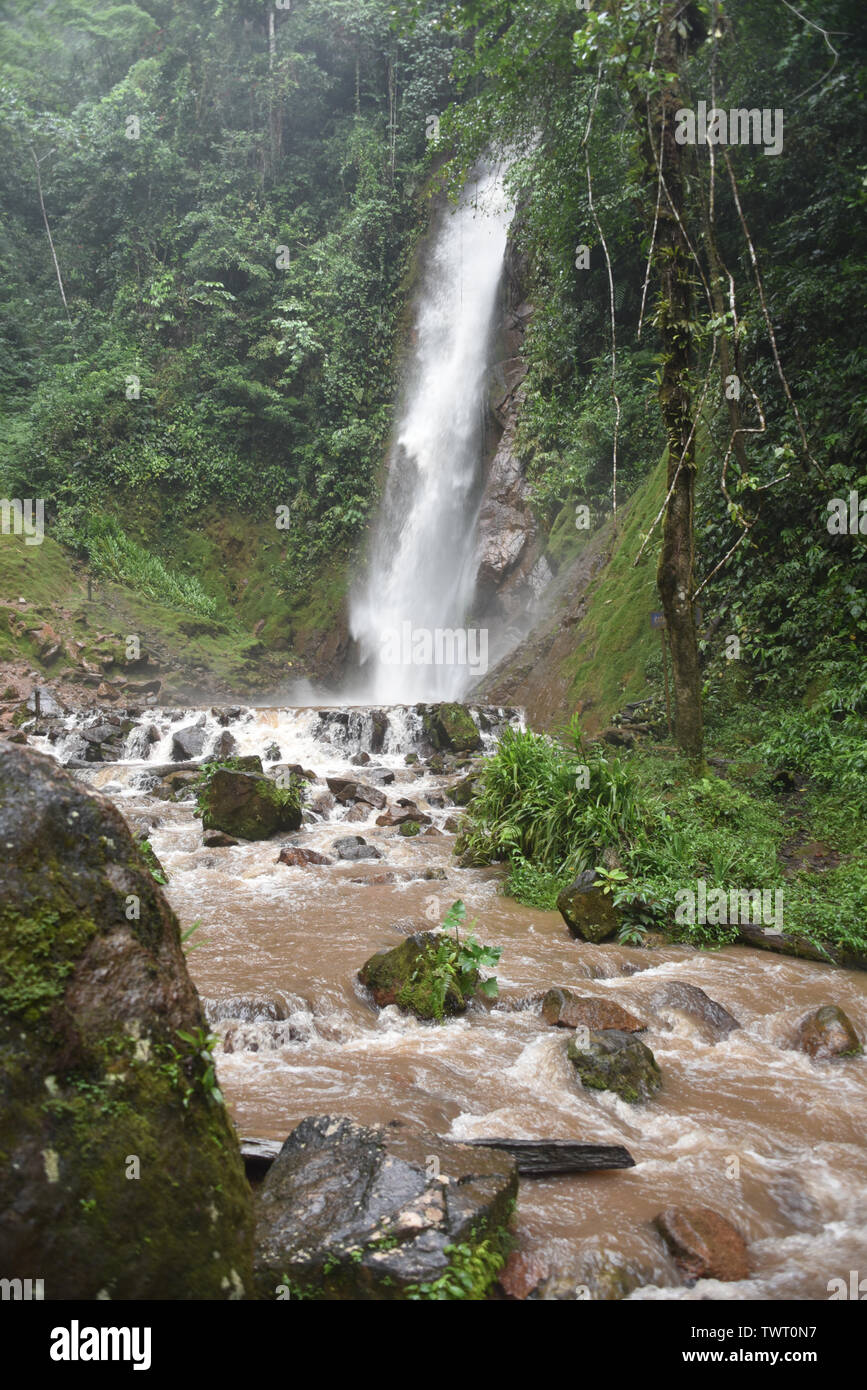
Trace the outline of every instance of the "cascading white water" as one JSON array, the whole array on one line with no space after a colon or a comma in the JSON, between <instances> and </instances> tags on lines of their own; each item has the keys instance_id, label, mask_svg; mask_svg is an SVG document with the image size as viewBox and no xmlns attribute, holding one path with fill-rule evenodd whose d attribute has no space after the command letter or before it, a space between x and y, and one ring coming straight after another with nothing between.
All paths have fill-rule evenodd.
<instances>
[{"instance_id":1,"label":"cascading white water","mask_svg":"<svg viewBox=\"0 0 867 1390\"><path fill-rule=\"evenodd\" d=\"M350 628L359 645L361 668L359 698L379 704L460 698L483 671L488 635L466 630L466 620L473 601L476 573L475 537L483 425L485 379L491 326L512 210L505 195L501 171L482 169L467 185L456 210L445 215L434 239L416 312L414 362L388 467L386 488L374 536L367 579L351 602Z\"/></svg>"}]
</instances>

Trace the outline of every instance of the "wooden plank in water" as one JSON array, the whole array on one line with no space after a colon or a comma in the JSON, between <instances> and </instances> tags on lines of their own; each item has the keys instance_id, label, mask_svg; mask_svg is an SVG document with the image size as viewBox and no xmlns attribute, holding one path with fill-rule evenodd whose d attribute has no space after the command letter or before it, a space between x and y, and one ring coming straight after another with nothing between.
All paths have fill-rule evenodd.
<instances>
[{"instance_id":1,"label":"wooden plank in water","mask_svg":"<svg viewBox=\"0 0 867 1390\"><path fill-rule=\"evenodd\" d=\"M630 1168L636 1164L626 1147L615 1145L591 1144L560 1140L541 1141L483 1138L460 1141L471 1145L502 1149L516 1159L519 1174L523 1176L538 1176Z\"/></svg>"}]
</instances>

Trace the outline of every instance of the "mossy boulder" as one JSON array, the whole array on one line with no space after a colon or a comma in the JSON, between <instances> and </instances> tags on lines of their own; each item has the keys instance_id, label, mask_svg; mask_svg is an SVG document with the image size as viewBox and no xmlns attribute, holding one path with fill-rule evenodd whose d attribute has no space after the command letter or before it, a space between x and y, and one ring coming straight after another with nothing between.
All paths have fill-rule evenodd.
<instances>
[{"instance_id":1,"label":"mossy boulder","mask_svg":"<svg viewBox=\"0 0 867 1390\"><path fill-rule=\"evenodd\" d=\"M452 803L459 806L467 806L474 796L477 778L476 774L471 774L445 789L445 793Z\"/></svg>"},{"instance_id":2,"label":"mossy boulder","mask_svg":"<svg viewBox=\"0 0 867 1390\"><path fill-rule=\"evenodd\" d=\"M400 1121L374 1126L362 1125L346 1117L325 1115L305 1118L286 1140L260 1188L256 1236L256 1277L261 1298L372 1301L483 1298L502 1267L507 1227L517 1198L518 1176L514 1160L502 1151L450 1142Z\"/></svg>"},{"instance_id":3,"label":"mossy boulder","mask_svg":"<svg viewBox=\"0 0 867 1390\"><path fill-rule=\"evenodd\" d=\"M424 1020L440 1019L445 1015L453 1016L465 1012L479 982L479 974L475 970L464 972L459 976L452 974L445 988L438 972L438 953L448 945L449 937L433 932L421 932L406 938L399 946L378 952L366 962L359 973L359 979L371 990L375 1003L381 1008L394 1004Z\"/></svg>"},{"instance_id":4,"label":"mossy boulder","mask_svg":"<svg viewBox=\"0 0 867 1390\"><path fill-rule=\"evenodd\" d=\"M425 732L437 750L441 751L462 752L472 752L481 750L483 743L480 732L465 706L455 703L445 703L428 707L423 716L423 725Z\"/></svg>"},{"instance_id":5,"label":"mossy boulder","mask_svg":"<svg viewBox=\"0 0 867 1390\"><path fill-rule=\"evenodd\" d=\"M575 937L593 944L602 942L614 935L618 925L611 896L603 892L601 883L594 870L587 870L558 895L557 906L571 934Z\"/></svg>"},{"instance_id":6,"label":"mossy boulder","mask_svg":"<svg viewBox=\"0 0 867 1390\"><path fill-rule=\"evenodd\" d=\"M574 1036L569 1042L567 1054L585 1088L600 1090L611 1090L628 1103L638 1103L648 1100L661 1088L662 1078L660 1069L651 1050L631 1033L616 1028L597 1032L590 1030L586 1042Z\"/></svg>"},{"instance_id":7,"label":"mossy boulder","mask_svg":"<svg viewBox=\"0 0 867 1390\"><path fill-rule=\"evenodd\" d=\"M278 832L297 831L302 825L302 783L293 779L288 787L282 787L262 774L218 767L202 784L199 795L203 829L215 829L246 840L265 839Z\"/></svg>"},{"instance_id":8,"label":"mossy boulder","mask_svg":"<svg viewBox=\"0 0 867 1390\"><path fill-rule=\"evenodd\" d=\"M420 824L414 820L405 820L400 823L398 833L402 836L407 838L418 836L420 832Z\"/></svg>"},{"instance_id":9,"label":"mossy boulder","mask_svg":"<svg viewBox=\"0 0 867 1390\"><path fill-rule=\"evenodd\" d=\"M14 748L0 759L0 1036L0 1267L5 1277L44 1277L46 1299L207 1300L245 1297L251 1293L251 1200L233 1127L208 1074L206 1021L181 948L179 924L119 811L41 754Z\"/></svg>"}]
</instances>

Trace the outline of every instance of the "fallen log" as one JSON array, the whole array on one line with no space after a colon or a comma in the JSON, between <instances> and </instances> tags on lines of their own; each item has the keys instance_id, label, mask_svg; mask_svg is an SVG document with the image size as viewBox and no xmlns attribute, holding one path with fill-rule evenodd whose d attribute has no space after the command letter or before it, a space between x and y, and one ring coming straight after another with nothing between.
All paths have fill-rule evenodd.
<instances>
[{"instance_id":1,"label":"fallen log","mask_svg":"<svg viewBox=\"0 0 867 1390\"><path fill-rule=\"evenodd\" d=\"M482 1138L463 1141L443 1140L444 1145L452 1142L504 1150L516 1160L519 1175L526 1177L621 1169L636 1166L627 1148L618 1145L588 1144L561 1140L539 1141ZM263 1178L282 1147L282 1141L252 1138L240 1138L240 1148L248 1178L256 1182Z\"/></svg>"},{"instance_id":2,"label":"fallen log","mask_svg":"<svg viewBox=\"0 0 867 1390\"><path fill-rule=\"evenodd\" d=\"M624 1146L583 1143L561 1140L544 1141L477 1138L460 1142L476 1146L501 1149L515 1158L520 1176L539 1176L635 1167L635 1161Z\"/></svg>"}]
</instances>

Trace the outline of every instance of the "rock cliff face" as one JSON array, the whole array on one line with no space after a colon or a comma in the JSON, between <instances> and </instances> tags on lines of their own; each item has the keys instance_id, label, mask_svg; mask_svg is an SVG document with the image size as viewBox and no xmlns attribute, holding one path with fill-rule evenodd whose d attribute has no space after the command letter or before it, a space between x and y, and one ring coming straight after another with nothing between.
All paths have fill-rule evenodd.
<instances>
[{"instance_id":1,"label":"rock cliff face","mask_svg":"<svg viewBox=\"0 0 867 1390\"><path fill-rule=\"evenodd\" d=\"M84 788L50 758L13 746L0 755L0 1112L0 1271L7 1278L43 1278L46 1299L237 1299L251 1294L251 1198L233 1129L210 1071L205 1017L185 964L178 923L120 813L108 801Z\"/></svg>"},{"instance_id":2,"label":"rock cliff face","mask_svg":"<svg viewBox=\"0 0 867 1390\"><path fill-rule=\"evenodd\" d=\"M523 384L527 368L522 352L524 338L535 309L524 297L526 267L509 242L501 300L501 312L496 339L499 354L490 371L488 395L489 418L488 451L478 525L478 567L477 576L480 609L493 618L509 620L523 615L547 584L552 574L541 554L544 546L530 503L530 488L525 476L524 464L515 449L515 434L525 393Z\"/></svg>"}]
</instances>

